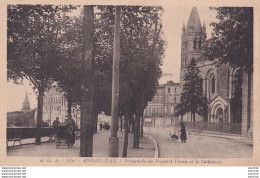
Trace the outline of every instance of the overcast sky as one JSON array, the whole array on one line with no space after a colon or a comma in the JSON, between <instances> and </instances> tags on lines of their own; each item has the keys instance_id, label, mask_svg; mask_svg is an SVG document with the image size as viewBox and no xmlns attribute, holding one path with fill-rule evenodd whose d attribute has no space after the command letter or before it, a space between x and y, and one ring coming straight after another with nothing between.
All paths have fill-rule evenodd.
<instances>
[{"instance_id":1,"label":"overcast sky","mask_svg":"<svg viewBox=\"0 0 260 178\"><path fill-rule=\"evenodd\" d=\"M192 7L176 7L168 6L164 8L163 21L163 29L167 43L167 47L163 65L162 68L163 73L172 74L172 76L165 76L160 79L160 84L165 83L169 80L173 80L175 82L179 82L180 69L181 57L181 41L182 27L183 23L187 24L188 19L192 9ZM7 83L7 111L13 111L22 109L22 104L24 100L26 92L28 93L29 100L32 108L37 108L37 103L36 96L31 87L28 81L24 81L24 85L15 85L11 83ZM209 25L211 21L216 21L215 17L217 12L211 10L207 7L197 7L200 18L201 24L205 21L207 33L207 38L211 38L212 29Z\"/></svg>"}]
</instances>

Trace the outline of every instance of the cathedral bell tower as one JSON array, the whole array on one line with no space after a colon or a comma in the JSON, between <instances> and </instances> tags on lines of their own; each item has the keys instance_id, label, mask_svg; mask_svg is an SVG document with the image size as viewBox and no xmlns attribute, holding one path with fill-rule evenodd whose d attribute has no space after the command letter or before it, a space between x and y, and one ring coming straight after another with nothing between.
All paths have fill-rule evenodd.
<instances>
[{"instance_id":1,"label":"cathedral bell tower","mask_svg":"<svg viewBox=\"0 0 260 178\"><path fill-rule=\"evenodd\" d=\"M30 108L30 104L28 99L28 95L26 91L26 95L23 103L22 110L22 112L27 112L31 110Z\"/></svg>"},{"instance_id":2,"label":"cathedral bell tower","mask_svg":"<svg viewBox=\"0 0 260 178\"><path fill-rule=\"evenodd\" d=\"M193 57L197 62L196 58L197 59L202 55L201 48L204 43L205 43L206 39L206 30L205 21L202 28L198 12L196 7L193 7L186 27L184 23L182 28L181 43L181 59L180 80L180 84L182 87L186 69L190 62Z\"/></svg>"}]
</instances>

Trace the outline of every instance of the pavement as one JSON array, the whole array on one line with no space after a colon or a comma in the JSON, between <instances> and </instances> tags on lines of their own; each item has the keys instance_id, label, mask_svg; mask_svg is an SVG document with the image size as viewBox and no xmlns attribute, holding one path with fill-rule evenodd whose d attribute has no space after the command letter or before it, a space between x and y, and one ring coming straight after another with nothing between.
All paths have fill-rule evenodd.
<instances>
[{"instance_id":1,"label":"pavement","mask_svg":"<svg viewBox=\"0 0 260 178\"><path fill-rule=\"evenodd\" d=\"M22 139L22 147L16 147L12 149L7 149L7 156L26 156L31 157L29 156L36 157L79 157L80 143L78 138L73 146L73 147L69 149L65 146L56 149L56 142L48 142L49 137L42 137L41 141L44 142L40 145L34 145L35 140L34 138L30 139ZM129 134L128 141L128 153L127 157L136 157L136 158L140 157L145 158L153 158L159 150L156 150L156 145L154 141L150 136L144 135L144 138L140 138L139 149L133 149L133 134ZM98 131L93 137L93 157L108 157L108 148L109 144L110 130L106 131L107 130ZM119 142L119 157L122 157L124 138L124 132L118 132ZM18 143L15 144L18 145Z\"/></svg>"},{"instance_id":2,"label":"pavement","mask_svg":"<svg viewBox=\"0 0 260 178\"><path fill-rule=\"evenodd\" d=\"M246 138L238 135L222 133L214 132L202 131L192 130L186 129L187 135L187 143L181 143L180 140L172 140L170 137L170 133L176 132L177 133L180 128L174 127L166 127L165 129L159 128L145 128L144 133L148 134L154 138L158 145L159 151L159 157L162 158L249 158L253 156L253 142L252 138Z\"/></svg>"},{"instance_id":3,"label":"pavement","mask_svg":"<svg viewBox=\"0 0 260 178\"><path fill-rule=\"evenodd\" d=\"M140 138L140 149L133 149L133 135L129 133L128 142L128 153L127 157L158 158L249 158L253 156L253 139L244 137L238 135L207 131L191 130L187 129L187 143L180 143L180 140L175 141L170 138L170 133L176 132L180 129L176 127L156 128L152 128L144 127L144 138ZM7 155L12 156L58 157L78 157L80 145L78 138L72 148L68 149L66 146L56 149L56 142L48 142L49 137L42 137L42 145L34 145L35 139L22 139L22 148L16 147L18 149L11 149L7 150ZM102 130L93 136L93 157L108 157L108 151L110 131ZM122 157L124 137L124 132L118 132L119 142L119 157Z\"/></svg>"}]
</instances>

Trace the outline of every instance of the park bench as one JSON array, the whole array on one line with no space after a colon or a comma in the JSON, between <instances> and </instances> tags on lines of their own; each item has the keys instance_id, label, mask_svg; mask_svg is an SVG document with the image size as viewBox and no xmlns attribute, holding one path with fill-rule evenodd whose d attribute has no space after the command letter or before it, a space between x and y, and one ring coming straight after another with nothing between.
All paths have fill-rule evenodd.
<instances>
[{"instance_id":1,"label":"park bench","mask_svg":"<svg viewBox=\"0 0 260 178\"><path fill-rule=\"evenodd\" d=\"M6 143L7 149L16 147L18 146L14 144L17 142L19 142L18 148L19 147L21 147L22 146L21 141L22 139L20 131L19 133L14 135L14 137L10 138L7 137ZM10 142L13 143L10 147L8 143L10 143Z\"/></svg>"}]
</instances>

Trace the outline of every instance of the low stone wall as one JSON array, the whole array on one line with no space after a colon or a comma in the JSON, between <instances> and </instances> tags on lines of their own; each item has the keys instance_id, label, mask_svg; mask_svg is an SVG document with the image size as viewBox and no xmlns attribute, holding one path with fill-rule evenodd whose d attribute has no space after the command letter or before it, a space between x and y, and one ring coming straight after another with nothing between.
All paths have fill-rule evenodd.
<instances>
[{"instance_id":1,"label":"low stone wall","mask_svg":"<svg viewBox=\"0 0 260 178\"><path fill-rule=\"evenodd\" d=\"M6 137L8 139L17 138L19 135L22 139L29 138L35 138L36 136L36 128L24 128L20 127L22 128L16 127L18 128L7 128ZM51 127L44 127L46 128L41 128L41 134L42 138L44 136L48 136L54 132L54 129Z\"/></svg>"},{"instance_id":2,"label":"low stone wall","mask_svg":"<svg viewBox=\"0 0 260 178\"><path fill-rule=\"evenodd\" d=\"M204 130L207 131L223 132L225 133L236 134L241 135L242 133L242 127L241 123L231 123L227 124L221 123L203 122L191 122L183 121L186 127L186 128L191 129L196 129L200 131ZM177 122L176 124L178 124Z\"/></svg>"}]
</instances>

